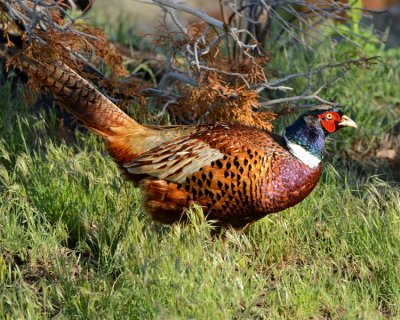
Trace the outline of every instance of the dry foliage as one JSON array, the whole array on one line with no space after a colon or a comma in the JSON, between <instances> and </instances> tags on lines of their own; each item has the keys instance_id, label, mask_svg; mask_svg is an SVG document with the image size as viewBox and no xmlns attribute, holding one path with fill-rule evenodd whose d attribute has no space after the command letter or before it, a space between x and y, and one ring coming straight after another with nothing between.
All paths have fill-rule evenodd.
<instances>
[{"instance_id":1,"label":"dry foliage","mask_svg":"<svg viewBox=\"0 0 400 320\"><path fill-rule=\"evenodd\" d=\"M126 78L129 74L128 70L124 66L122 58L111 42L109 42L104 34L100 29L90 26L80 25L75 29L83 33L65 33L57 30L41 31L37 33L45 42L33 41L25 46L23 53L26 57L31 57L50 64L54 61L63 61L83 77L97 85L104 93L111 96L118 97L117 105L119 103L121 107L131 103L133 97L142 97L138 93L144 84L133 78ZM9 61L8 66L13 65L18 65L19 56L17 56ZM30 88L37 89L39 84L30 82ZM100 72L97 70L104 70L111 75L107 78L103 75L104 71Z\"/></svg>"},{"instance_id":2,"label":"dry foliage","mask_svg":"<svg viewBox=\"0 0 400 320\"><path fill-rule=\"evenodd\" d=\"M40 2L50 8L44 15L41 8L28 1L22 1L27 7L22 7L17 1L11 1L8 7L0 2L0 21L2 33L7 40L7 46L14 55L7 63L7 68L19 66L19 59L23 56L36 59L42 62L51 64L55 61L63 61L83 77L92 82L106 95L116 97L112 100L122 107L132 104L132 99L140 98L142 102L142 95L138 93L147 83L143 81L139 81L133 77L129 77L129 73L123 63L123 59L116 48L106 37L103 31L99 28L84 24L79 20L71 22L71 20L65 19L65 12L61 8L64 2L49 0ZM35 92L40 91L40 84L29 80L30 87ZM21 15L25 19L19 20L15 19L15 14ZM46 20L42 20L45 15Z\"/></svg>"},{"instance_id":3,"label":"dry foliage","mask_svg":"<svg viewBox=\"0 0 400 320\"><path fill-rule=\"evenodd\" d=\"M211 71L206 71L200 82L198 87L192 88L186 86L180 89L181 94L184 98L179 99L177 104L170 108L172 115L178 119L185 121L208 122L235 122L258 127L268 130L272 130L272 125L271 121L277 116L273 113L268 111L260 112L255 112L258 105L258 95L255 90L251 90L246 87L224 82L224 75L219 74Z\"/></svg>"},{"instance_id":4,"label":"dry foliage","mask_svg":"<svg viewBox=\"0 0 400 320\"><path fill-rule=\"evenodd\" d=\"M177 55L174 62L176 66L189 72L190 78L197 83L192 87L178 81L175 92L179 98L168 107L175 122L186 123L222 122L237 122L270 130L272 129L271 121L276 117L273 112L257 112L259 105L259 94L251 85L267 82L263 68L268 61L268 57L255 57L245 52L231 60L223 53L221 35L204 23L197 23L189 27L187 31L180 35L166 31L156 39L159 44L168 39L168 45L173 44L177 53L188 47L209 51L201 53L201 63L194 63ZM42 4L53 4L55 9L46 11L46 20L42 18L33 2L23 1L29 8L19 6L22 0L12 0L11 5L14 13L21 14L25 19L22 24L10 14L10 8L0 2L0 11L2 30L5 35L18 34L22 42L22 51L9 61L8 66L18 66L22 55L50 64L55 61L63 61L83 77L92 82L105 94L121 107L131 105L132 99L139 100L144 105L144 89L154 87L145 80L130 76L118 51L99 28L84 24L79 21L65 19L65 13L57 9L61 2L53 0L42 0ZM40 84L29 80L30 87L37 92L40 88ZM9 48L15 45L11 38L7 38Z\"/></svg>"},{"instance_id":5,"label":"dry foliage","mask_svg":"<svg viewBox=\"0 0 400 320\"><path fill-rule=\"evenodd\" d=\"M272 130L272 121L277 115L271 111L257 112L259 105L259 93L250 87L254 84L267 82L263 67L270 61L268 57L251 58L247 56L230 61L228 57L221 52L223 49L221 44L212 47L211 42L218 37L215 31L202 23L197 23L190 26L183 40L176 40L167 33L157 39L158 45L167 39L168 44L174 43L177 50L184 47L194 47L196 42L198 51L209 49L207 53L201 55L201 60L188 66L191 78L196 80L197 86L178 85L179 98L177 103L169 107L170 111L174 118L181 122L191 123L196 122L229 122L240 123L261 128L268 130ZM182 68L187 67L187 62L175 56L175 64ZM203 36L204 41L198 41Z\"/></svg>"}]
</instances>

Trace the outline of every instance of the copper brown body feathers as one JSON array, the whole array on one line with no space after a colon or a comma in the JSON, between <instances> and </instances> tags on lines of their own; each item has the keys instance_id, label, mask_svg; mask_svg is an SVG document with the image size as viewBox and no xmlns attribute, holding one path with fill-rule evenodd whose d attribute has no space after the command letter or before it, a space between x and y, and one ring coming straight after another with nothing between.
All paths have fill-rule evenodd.
<instances>
[{"instance_id":1,"label":"copper brown body feathers","mask_svg":"<svg viewBox=\"0 0 400 320\"><path fill-rule=\"evenodd\" d=\"M221 156L187 175L182 179L174 179L170 177L159 179L149 177L141 181L141 188L143 193L145 210L156 220L165 223L177 222L181 217L182 209L190 206L193 201L203 206L208 218L219 221L223 225L230 225L238 228L257 220L269 213L277 212L293 206L302 200L313 190L319 179L321 171L321 165L313 169L294 158L277 138L272 137L268 132L258 129L241 125L225 125L198 126L194 132L190 134L190 139L195 146L199 141L220 152ZM140 156L129 163L125 164L125 168L130 172L138 172L135 167L144 165ZM191 156L177 149L175 155L175 162L191 161ZM154 154L155 159L161 155ZM178 139L177 146L182 143Z\"/></svg>"},{"instance_id":2,"label":"copper brown body feathers","mask_svg":"<svg viewBox=\"0 0 400 320\"><path fill-rule=\"evenodd\" d=\"M222 124L176 127L172 128L151 128L142 126L128 116L64 63L57 63L51 66L31 59L22 59L20 65L32 77L41 83L58 98L67 109L79 119L91 130L105 139L110 153L123 171L142 191L144 208L154 219L163 223L173 223L182 219L186 208L195 202L203 206L208 218L217 220L220 225L230 225L234 227L241 227L270 213L280 211L296 204L305 198L315 187L321 172L321 165L311 168L296 158L290 153L281 139L263 130L242 125Z\"/></svg>"}]
</instances>

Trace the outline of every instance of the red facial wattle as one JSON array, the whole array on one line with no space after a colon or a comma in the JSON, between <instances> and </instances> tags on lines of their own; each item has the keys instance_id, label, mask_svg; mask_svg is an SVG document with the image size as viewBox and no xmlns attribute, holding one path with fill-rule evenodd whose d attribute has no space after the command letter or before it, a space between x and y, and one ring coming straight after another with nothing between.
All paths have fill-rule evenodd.
<instances>
[{"instance_id":1,"label":"red facial wattle","mask_svg":"<svg viewBox=\"0 0 400 320\"><path fill-rule=\"evenodd\" d=\"M329 133L334 133L337 129L337 125L341 120L341 118L339 114L331 111L332 112L327 112L322 114L318 116L324 129Z\"/></svg>"},{"instance_id":2,"label":"red facial wattle","mask_svg":"<svg viewBox=\"0 0 400 320\"><path fill-rule=\"evenodd\" d=\"M334 120L324 120L326 121L322 121L322 124L325 130L329 133L334 133L336 130L336 124Z\"/></svg>"}]
</instances>

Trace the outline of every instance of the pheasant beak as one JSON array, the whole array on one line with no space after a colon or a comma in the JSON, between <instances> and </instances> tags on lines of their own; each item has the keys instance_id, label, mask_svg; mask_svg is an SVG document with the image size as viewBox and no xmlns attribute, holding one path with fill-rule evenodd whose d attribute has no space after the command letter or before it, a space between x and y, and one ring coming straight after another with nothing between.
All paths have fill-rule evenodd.
<instances>
[{"instance_id":1,"label":"pheasant beak","mask_svg":"<svg viewBox=\"0 0 400 320\"><path fill-rule=\"evenodd\" d=\"M338 126L343 127L349 127L358 128L357 124L351 119L348 116L344 115L341 117L341 121L338 124Z\"/></svg>"}]
</instances>

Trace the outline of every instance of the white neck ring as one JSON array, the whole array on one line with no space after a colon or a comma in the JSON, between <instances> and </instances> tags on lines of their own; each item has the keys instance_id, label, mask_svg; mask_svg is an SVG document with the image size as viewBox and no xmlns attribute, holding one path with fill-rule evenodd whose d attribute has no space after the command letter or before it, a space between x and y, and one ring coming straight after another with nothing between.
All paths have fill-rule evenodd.
<instances>
[{"instance_id":1,"label":"white neck ring","mask_svg":"<svg viewBox=\"0 0 400 320\"><path fill-rule=\"evenodd\" d=\"M284 133L284 139L289 150L291 154L297 158L305 164L311 168L314 168L318 167L321 161L318 157L314 155L303 147L289 140L288 139Z\"/></svg>"}]
</instances>

